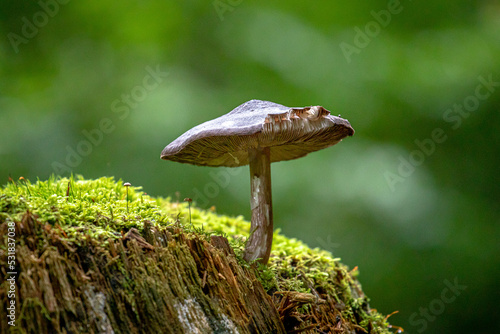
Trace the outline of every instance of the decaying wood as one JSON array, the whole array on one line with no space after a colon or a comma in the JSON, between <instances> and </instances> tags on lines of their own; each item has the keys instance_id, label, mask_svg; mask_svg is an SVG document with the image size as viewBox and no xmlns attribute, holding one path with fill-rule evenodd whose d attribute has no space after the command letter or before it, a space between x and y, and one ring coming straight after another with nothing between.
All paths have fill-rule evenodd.
<instances>
[{"instance_id":1,"label":"decaying wood","mask_svg":"<svg viewBox=\"0 0 500 334\"><path fill-rule=\"evenodd\" d=\"M115 240L109 239L106 243L86 237L74 243L67 242L62 236L63 231L41 222L34 216L26 212L22 221L16 223L16 255L19 274L16 281L17 297L17 329L29 333L285 333L285 329L271 297L267 295L252 269L240 266L224 237L212 237L210 242L199 236L184 234L180 228L172 227L159 229L145 221L143 231L132 229L121 238ZM0 289L0 310L6 310L7 300L5 289ZM0 331L6 334L9 328L5 317L0 318ZM6 225L0 221L0 235L5 235ZM4 262L5 255L0 249L0 262ZM6 266L2 264L0 271L5 276Z\"/></svg>"},{"instance_id":2,"label":"decaying wood","mask_svg":"<svg viewBox=\"0 0 500 334\"><path fill-rule=\"evenodd\" d=\"M357 333L355 329L351 323L343 319L341 312L344 306L334 302L330 296L325 295L326 300L318 297L312 294L289 291L285 292L276 292L274 296L275 304L277 305L280 317L288 333L300 333L304 334L323 333ZM302 308L306 311L299 312L297 308Z\"/></svg>"}]
</instances>

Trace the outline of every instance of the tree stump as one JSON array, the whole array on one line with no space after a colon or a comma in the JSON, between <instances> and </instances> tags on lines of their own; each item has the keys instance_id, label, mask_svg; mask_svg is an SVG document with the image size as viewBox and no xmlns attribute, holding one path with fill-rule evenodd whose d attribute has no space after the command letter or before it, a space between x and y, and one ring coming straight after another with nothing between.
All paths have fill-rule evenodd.
<instances>
[{"instance_id":1,"label":"tree stump","mask_svg":"<svg viewBox=\"0 0 500 334\"><path fill-rule=\"evenodd\" d=\"M124 186L110 178L91 180L71 177L39 181L32 186L27 180L12 182L0 189L0 275L0 333L7 333L298 333L311 334L315 333L388 334L391 327L384 316L372 309L356 278L357 269L350 270L327 252L309 248L298 240L286 238L278 232L273 233L273 250L268 266L244 261L244 236L249 234L250 224L240 217L232 218L167 200L152 198L128 184Z\"/></svg>"},{"instance_id":2,"label":"tree stump","mask_svg":"<svg viewBox=\"0 0 500 334\"><path fill-rule=\"evenodd\" d=\"M286 333L271 297L265 291L255 275L254 269L239 265L226 238L213 236L210 243L193 234L186 235L180 228L172 227L160 230L146 223L147 240L134 227L119 240L108 240L106 245L89 238L83 239L80 245L69 245L61 239L59 229L38 221L36 216L27 212L21 221L16 223L18 276L16 280L18 294L17 325L28 333L244 333ZM7 306L6 292L0 291L0 309L5 310ZM1 317L1 333L6 333L9 328L6 317ZM7 224L2 221L0 235L7 235ZM5 266L1 265L2 275L6 275Z\"/></svg>"}]
</instances>

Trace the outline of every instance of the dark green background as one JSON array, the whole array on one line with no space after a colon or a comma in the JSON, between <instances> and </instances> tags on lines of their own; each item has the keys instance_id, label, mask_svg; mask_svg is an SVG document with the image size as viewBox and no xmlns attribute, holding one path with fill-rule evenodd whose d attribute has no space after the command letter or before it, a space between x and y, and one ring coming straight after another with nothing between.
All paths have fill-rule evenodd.
<instances>
[{"instance_id":1,"label":"dark green background","mask_svg":"<svg viewBox=\"0 0 500 334\"><path fill-rule=\"evenodd\" d=\"M86 1L24 1L13 0L0 2L0 183L12 178L45 179L54 171L67 176L70 171L91 178L107 175L126 180L155 196L197 197L198 203L207 208L214 205L221 214L249 216L249 179L247 167L232 170L185 165L159 160L161 149L192 126L224 114L250 98L269 100L289 106L321 105L349 120L357 133L338 145L297 160L272 164L275 224L286 236L299 238L311 246L325 248L351 267L360 266L360 279L375 308L386 314L399 309L390 322L404 327L407 333L492 333L500 330L498 318L500 248L499 243L500 83L500 5L498 1L351 1L337 2L277 1ZM168 71L155 82L148 77L150 70ZM444 281L467 287L453 295ZM487 90L480 78L496 83ZM127 106L121 98L131 94L135 95ZM347 45L356 50L346 56ZM424 308L432 311L425 321ZM92 144L84 133L93 135Z\"/></svg>"}]
</instances>

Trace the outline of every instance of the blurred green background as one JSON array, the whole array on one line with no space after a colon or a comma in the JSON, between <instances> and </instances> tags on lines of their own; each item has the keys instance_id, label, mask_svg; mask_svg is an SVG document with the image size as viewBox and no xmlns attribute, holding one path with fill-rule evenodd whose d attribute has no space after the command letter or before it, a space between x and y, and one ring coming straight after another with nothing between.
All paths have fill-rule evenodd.
<instances>
[{"instance_id":1,"label":"blurred green background","mask_svg":"<svg viewBox=\"0 0 500 334\"><path fill-rule=\"evenodd\" d=\"M359 266L362 286L372 301L371 306L386 314L399 310L390 320L410 333L498 333L500 262L499 230L500 94L500 3L496 1L351 1L337 2L273 1L125 1L11 0L0 2L0 180L3 185L11 178L46 179L52 173L67 175L71 172L90 178L114 176L140 186L151 195L194 198L204 209L214 205L221 214L250 216L248 166L235 169L198 167L159 160L160 152L168 143L193 126L226 113L248 99L263 99L295 107L319 104L349 120L357 133L338 145L297 160L272 164L275 225L288 236L299 238L311 246L325 248L351 267Z\"/></svg>"}]
</instances>

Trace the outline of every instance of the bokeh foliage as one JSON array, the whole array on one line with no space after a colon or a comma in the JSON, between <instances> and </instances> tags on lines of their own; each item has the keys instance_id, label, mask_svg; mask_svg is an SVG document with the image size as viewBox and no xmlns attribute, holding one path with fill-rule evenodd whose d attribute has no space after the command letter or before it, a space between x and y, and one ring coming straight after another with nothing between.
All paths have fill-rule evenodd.
<instances>
[{"instance_id":1,"label":"bokeh foliage","mask_svg":"<svg viewBox=\"0 0 500 334\"><path fill-rule=\"evenodd\" d=\"M120 1L5 1L0 6L0 180L22 176L31 180L48 178L51 173L68 174L70 170L90 178L113 176L141 186L151 195L193 197L207 208L214 205L219 213L249 216L249 184L247 167L234 170L205 168L160 161L161 149L190 127L219 116L251 98L264 99L290 106L320 105L350 120L357 134L334 147L316 153L299 160L272 164L275 223L285 235L303 240L312 247L321 246L353 266L358 265L364 289L383 313L401 311L390 319L410 331L432 333L491 332L500 328L492 314L498 313L500 190L498 172L500 152L500 87L494 85L490 94L461 115L453 106L471 103L482 80L500 81L500 6L497 1L355 1L338 3L291 1ZM420 312L441 298L444 282L456 279L468 288L438 314L427 318L425 330ZM408 160L424 157L397 182L388 182L387 175L398 175L403 160ZM441 129L446 139L427 145L427 155L417 143L427 143L436 129ZM381 24L373 17L390 8L399 9ZM112 123L101 137L95 135L104 118ZM84 147L85 133L93 133L95 144ZM85 153L67 163L68 153L79 150ZM344 43L358 48L346 58ZM372 29L367 41L358 35L367 28ZM146 79L153 71L161 71L157 81ZM16 44L13 33L24 41Z\"/></svg>"}]
</instances>

